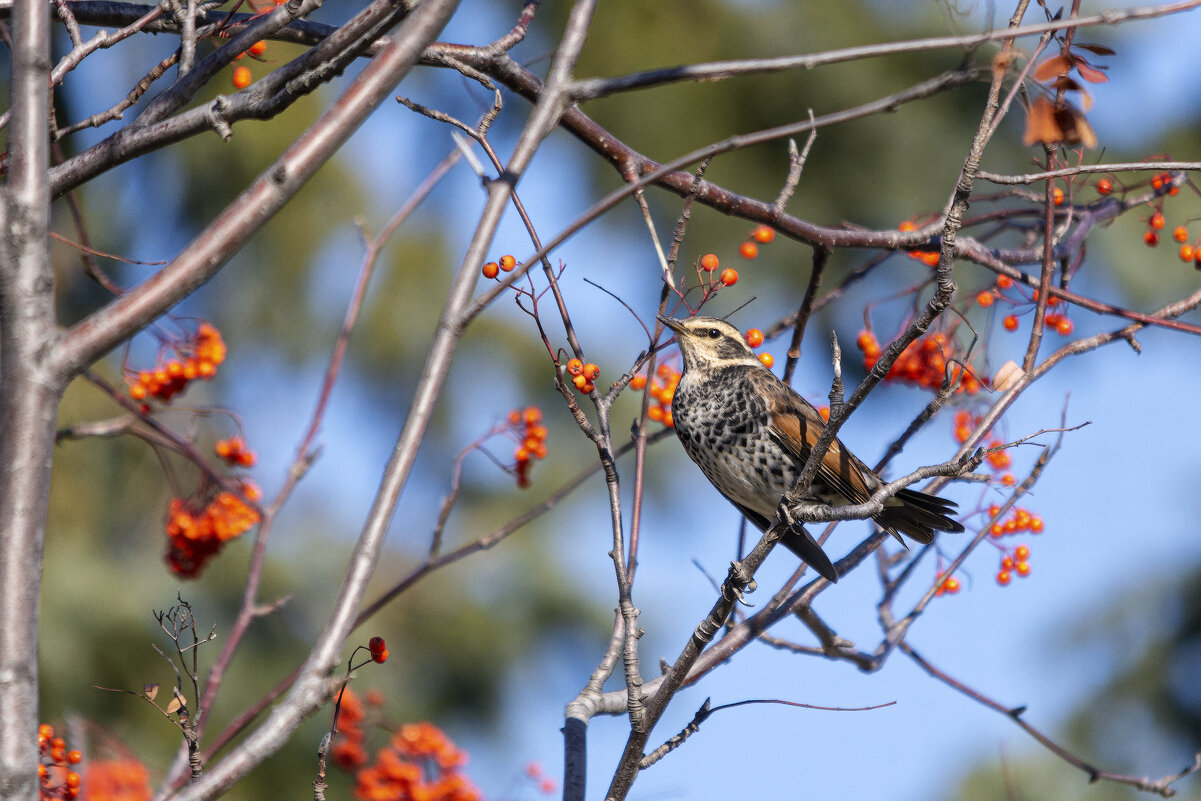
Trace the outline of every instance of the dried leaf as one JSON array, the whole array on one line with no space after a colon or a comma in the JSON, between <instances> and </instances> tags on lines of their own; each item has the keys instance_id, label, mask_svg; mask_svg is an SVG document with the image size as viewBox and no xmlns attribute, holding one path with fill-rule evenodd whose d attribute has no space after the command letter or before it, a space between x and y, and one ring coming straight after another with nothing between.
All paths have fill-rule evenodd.
<instances>
[{"instance_id":1,"label":"dried leaf","mask_svg":"<svg viewBox=\"0 0 1201 801\"><path fill-rule=\"evenodd\" d=\"M1037 67L1034 74L1035 79L1041 81L1046 81L1052 78L1062 75L1066 75L1072 69L1073 63L1071 58L1063 55L1059 55L1046 60Z\"/></svg>"},{"instance_id":2,"label":"dried leaf","mask_svg":"<svg viewBox=\"0 0 1201 801\"><path fill-rule=\"evenodd\" d=\"M1000 392L1004 392L1008 390L1016 384L1024 374L1023 371L1015 361L1009 360L999 368L991 384L992 388L996 391Z\"/></svg>"},{"instance_id":3,"label":"dried leaf","mask_svg":"<svg viewBox=\"0 0 1201 801\"><path fill-rule=\"evenodd\" d=\"M1061 108L1054 110L1055 120L1063 135L1062 141L1070 145L1080 144L1087 148L1095 148L1098 143L1095 133L1081 112L1066 104Z\"/></svg>"},{"instance_id":4,"label":"dried leaf","mask_svg":"<svg viewBox=\"0 0 1201 801\"><path fill-rule=\"evenodd\" d=\"M1107 56L1112 55L1116 55L1116 51L1106 46L1094 44L1074 43L1073 46L1077 48L1083 49L1098 55L1103 55Z\"/></svg>"},{"instance_id":5,"label":"dried leaf","mask_svg":"<svg viewBox=\"0 0 1201 801\"><path fill-rule=\"evenodd\" d=\"M1087 81L1094 84L1107 82L1109 80L1107 75L1099 69L1087 64L1081 60L1076 60L1076 68L1080 75Z\"/></svg>"},{"instance_id":6,"label":"dried leaf","mask_svg":"<svg viewBox=\"0 0 1201 801\"><path fill-rule=\"evenodd\" d=\"M177 695L167 706L166 710L168 714L174 713L184 706L183 699Z\"/></svg>"},{"instance_id":7,"label":"dried leaf","mask_svg":"<svg viewBox=\"0 0 1201 801\"><path fill-rule=\"evenodd\" d=\"M1054 89L1068 91L1083 91L1083 87L1078 83L1069 75L1061 75L1054 80L1049 86Z\"/></svg>"},{"instance_id":8,"label":"dried leaf","mask_svg":"<svg viewBox=\"0 0 1201 801\"><path fill-rule=\"evenodd\" d=\"M1064 132L1057 118L1053 103L1047 98L1042 95L1035 99L1029 111L1026 130L1023 139L1023 144L1027 146L1037 144L1056 144L1064 140Z\"/></svg>"},{"instance_id":9,"label":"dried leaf","mask_svg":"<svg viewBox=\"0 0 1201 801\"><path fill-rule=\"evenodd\" d=\"M150 700L154 700L159 690L159 685L155 683L145 684L143 690L146 697Z\"/></svg>"}]
</instances>

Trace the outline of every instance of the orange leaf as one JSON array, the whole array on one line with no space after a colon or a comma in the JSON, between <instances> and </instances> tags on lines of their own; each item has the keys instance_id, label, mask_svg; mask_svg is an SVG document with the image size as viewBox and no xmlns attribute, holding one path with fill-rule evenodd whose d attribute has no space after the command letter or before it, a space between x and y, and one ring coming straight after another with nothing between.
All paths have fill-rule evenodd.
<instances>
[{"instance_id":1,"label":"orange leaf","mask_svg":"<svg viewBox=\"0 0 1201 801\"><path fill-rule=\"evenodd\" d=\"M1064 133L1056 117L1056 111L1051 101L1045 97L1041 96L1036 98L1029 111L1026 130L1023 139L1023 144L1027 146L1037 144L1055 144L1064 140Z\"/></svg>"},{"instance_id":2,"label":"orange leaf","mask_svg":"<svg viewBox=\"0 0 1201 801\"><path fill-rule=\"evenodd\" d=\"M1082 78L1091 83L1103 83L1109 80L1107 75L1102 71L1087 64L1081 60L1077 60L1075 66Z\"/></svg>"},{"instance_id":3,"label":"orange leaf","mask_svg":"<svg viewBox=\"0 0 1201 801\"><path fill-rule=\"evenodd\" d=\"M1051 58L1041 63L1036 69L1034 75L1035 79L1041 81L1046 81L1051 78L1058 76L1067 74L1071 69L1073 65L1072 59L1068 56L1060 55Z\"/></svg>"}]
</instances>

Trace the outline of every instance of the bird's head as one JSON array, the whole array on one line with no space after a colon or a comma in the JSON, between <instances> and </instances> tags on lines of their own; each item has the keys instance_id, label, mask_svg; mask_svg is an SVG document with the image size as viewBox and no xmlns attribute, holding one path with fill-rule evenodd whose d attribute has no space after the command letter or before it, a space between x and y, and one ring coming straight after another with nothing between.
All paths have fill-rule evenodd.
<instances>
[{"instance_id":1,"label":"bird's head","mask_svg":"<svg viewBox=\"0 0 1201 801\"><path fill-rule=\"evenodd\" d=\"M711 317L701 316L679 319L659 315L658 319L675 333L683 358L685 371L691 369L704 372L734 365L762 366L738 329L725 321Z\"/></svg>"}]
</instances>

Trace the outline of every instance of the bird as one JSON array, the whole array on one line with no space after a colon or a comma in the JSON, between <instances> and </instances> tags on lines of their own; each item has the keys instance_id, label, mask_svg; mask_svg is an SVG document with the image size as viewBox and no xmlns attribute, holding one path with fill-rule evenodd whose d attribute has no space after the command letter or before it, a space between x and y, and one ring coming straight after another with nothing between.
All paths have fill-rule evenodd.
<instances>
[{"instance_id":1,"label":"bird","mask_svg":"<svg viewBox=\"0 0 1201 801\"><path fill-rule=\"evenodd\" d=\"M792 489L825 425L819 411L760 362L737 327L715 317L695 316L679 319L657 314L657 318L675 334L684 366L671 403L674 429L684 449L718 491L762 532L774 522L782 496ZM933 541L936 532L964 532L964 527L949 516L957 505L952 501L910 489L902 489L884 502L884 508L871 519L903 543L901 533L924 545ZM835 437L827 451L811 485L812 494L823 503L833 507L864 503L885 482ZM799 524L790 525L779 541L831 583L838 582L838 572L815 538Z\"/></svg>"}]
</instances>

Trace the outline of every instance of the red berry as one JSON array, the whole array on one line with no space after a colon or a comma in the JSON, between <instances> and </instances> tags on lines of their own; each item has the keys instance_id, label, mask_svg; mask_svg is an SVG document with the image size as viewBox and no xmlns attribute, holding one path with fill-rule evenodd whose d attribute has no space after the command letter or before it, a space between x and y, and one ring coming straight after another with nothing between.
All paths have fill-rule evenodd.
<instances>
[{"instance_id":1,"label":"red berry","mask_svg":"<svg viewBox=\"0 0 1201 801\"><path fill-rule=\"evenodd\" d=\"M991 291L983 291L978 294L976 300L979 306L986 308L991 306L996 298Z\"/></svg>"},{"instance_id":2,"label":"red berry","mask_svg":"<svg viewBox=\"0 0 1201 801\"><path fill-rule=\"evenodd\" d=\"M703 270L710 272L717 269L719 265L719 259L714 253L707 253L701 257L700 265Z\"/></svg>"},{"instance_id":3,"label":"red berry","mask_svg":"<svg viewBox=\"0 0 1201 801\"><path fill-rule=\"evenodd\" d=\"M752 241L742 242L740 249L740 255L744 258L749 260L757 257L758 253L758 246Z\"/></svg>"},{"instance_id":4,"label":"red berry","mask_svg":"<svg viewBox=\"0 0 1201 801\"><path fill-rule=\"evenodd\" d=\"M745 338L748 345L753 348L756 348L763 344L764 338L762 331L756 328L746 330Z\"/></svg>"},{"instance_id":5,"label":"red berry","mask_svg":"<svg viewBox=\"0 0 1201 801\"><path fill-rule=\"evenodd\" d=\"M1012 288L1014 283L1013 279L1006 275L1000 275L997 279L997 287L1003 291Z\"/></svg>"},{"instance_id":6,"label":"red berry","mask_svg":"<svg viewBox=\"0 0 1201 801\"><path fill-rule=\"evenodd\" d=\"M1157 231L1163 229L1165 225L1165 219L1163 214L1157 211L1150 217L1149 222L1150 228Z\"/></svg>"},{"instance_id":7,"label":"red berry","mask_svg":"<svg viewBox=\"0 0 1201 801\"><path fill-rule=\"evenodd\" d=\"M1185 226L1176 226L1173 231L1173 236L1176 241L1181 242L1185 242L1189 239L1187 229Z\"/></svg>"},{"instance_id":8,"label":"red berry","mask_svg":"<svg viewBox=\"0 0 1201 801\"><path fill-rule=\"evenodd\" d=\"M1107 178L1102 178L1097 181L1096 187L1099 194L1106 195L1110 193L1113 188L1113 184L1111 180Z\"/></svg>"},{"instance_id":9,"label":"red berry","mask_svg":"<svg viewBox=\"0 0 1201 801\"><path fill-rule=\"evenodd\" d=\"M1144 241L1148 246L1153 247L1157 246L1159 242L1159 237L1155 230L1149 230L1144 233Z\"/></svg>"},{"instance_id":10,"label":"red berry","mask_svg":"<svg viewBox=\"0 0 1201 801\"><path fill-rule=\"evenodd\" d=\"M252 75L250 69L245 66L239 66L234 69L232 76L232 82L235 87L239 89L243 89L250 85L252 81Z\"/></svg>"},{"instance_id":11,"label":"red berry","mask_svg":"<svg viewBox=\"0 0 1201 801\"><path fill-rule=\"evenodd\" d=\"M1014 315L1007 315L1003 320L1003 327L1009 331L1015 331L1018 327L1019 323L1018 318Z\"/></svg>"},{"instance_id":12,"label":"red berry","mask_svg":"<svg viewBox=\"0 0 1201 801\"><path fill-rule=\"evenodd\" d=\"M722 284L726 286L731 286L738 282L739 277L737 271L732 268L726 268L720 274L719 279Z\"/></svg>"},{"instance_id":13,"label":"red berry","mask_svg":"<svg viewBox=\"0 0 1201 801\"><path fill-rule=\"evenodd\" d=\"M765 244L772 242L775 236L775 230L766 225L758 226L753 233L753 237L758 243Z\"/></svg>"}]
</instances>

